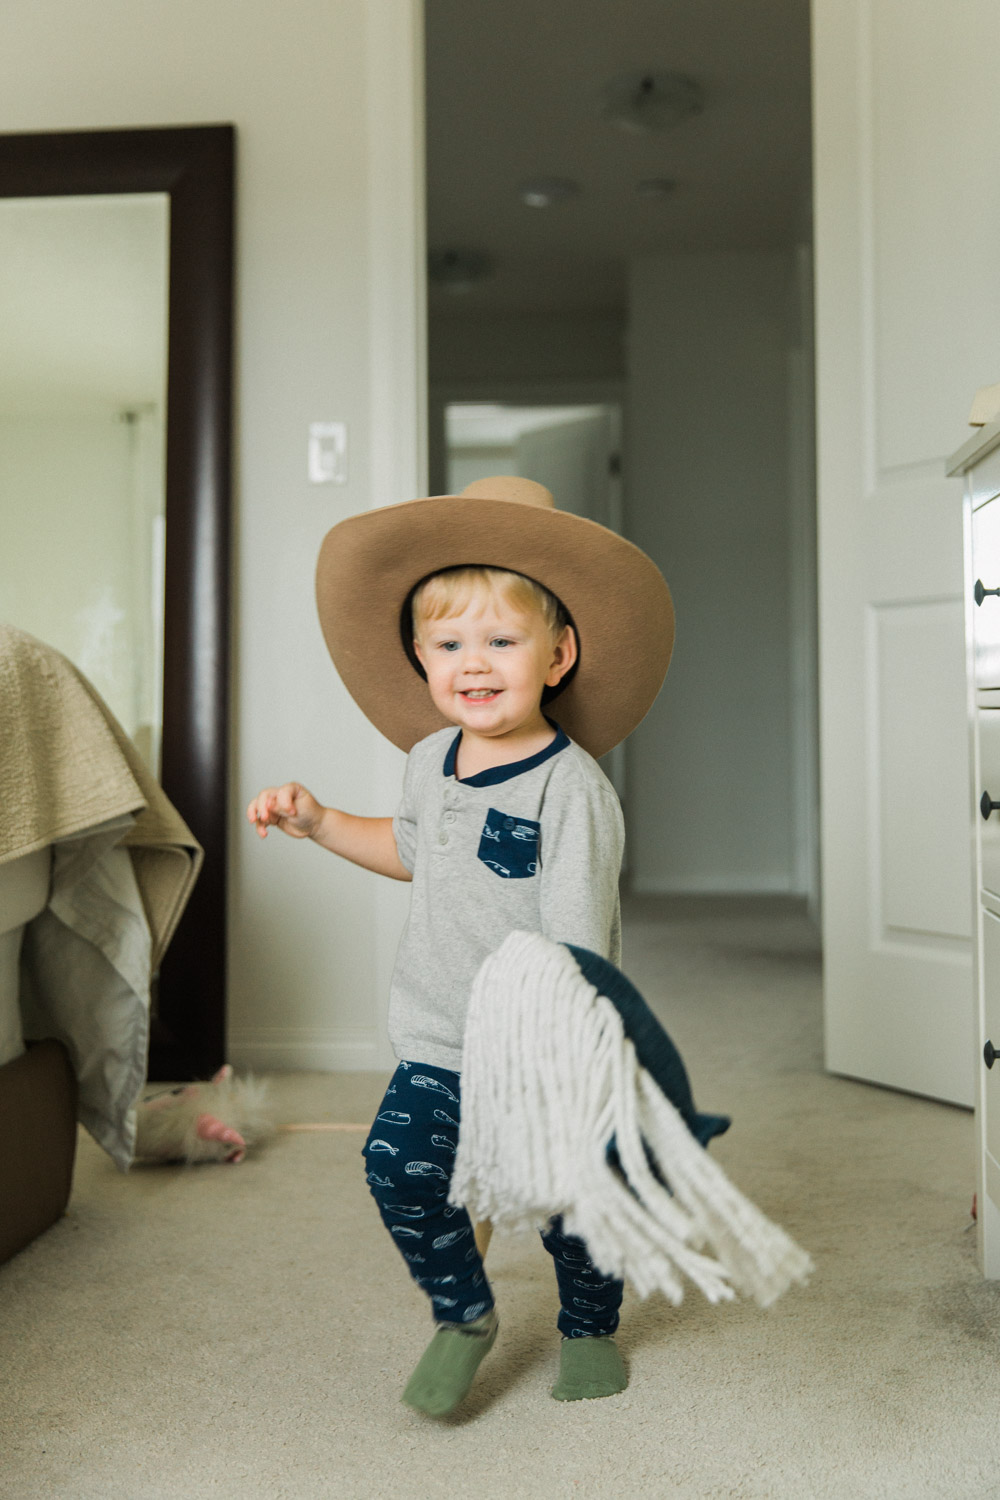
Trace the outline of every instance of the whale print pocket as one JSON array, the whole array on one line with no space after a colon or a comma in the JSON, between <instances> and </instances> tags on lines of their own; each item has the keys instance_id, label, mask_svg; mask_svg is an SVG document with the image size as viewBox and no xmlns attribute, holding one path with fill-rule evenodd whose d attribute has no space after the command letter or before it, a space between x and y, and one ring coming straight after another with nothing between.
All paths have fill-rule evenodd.
<instances>
[{"instance_id":1,"label":"whale print pocket","mask_svg":"<svg viewBox=\"0 0 1000 1500\"><path fill-rule=\"evenodd\" d=\"M487 813L478 851L478 858L498 877L506 879L531 878L539 871L539 847L540 823L526 818L521 818L490 808Z\"/></svg>"}]
</instances>

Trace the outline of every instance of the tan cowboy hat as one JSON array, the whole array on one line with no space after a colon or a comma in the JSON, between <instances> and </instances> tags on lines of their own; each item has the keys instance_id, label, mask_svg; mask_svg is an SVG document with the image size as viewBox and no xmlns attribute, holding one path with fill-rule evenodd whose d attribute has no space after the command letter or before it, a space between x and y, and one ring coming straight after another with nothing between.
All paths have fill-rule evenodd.
<instances>
[{"instance_id":1,"label":"tan cowboy hat","mask_svg":"<svg viewBox=\"0 0 1000 1500\"><path fill-rule=\"evenodd\" d=\"M326 643L343 682L371 722L403 751L449 722L436 710L410 650L410 623L403 610L415 586L429 574L461 565L490 566L525 574L555 594L568 610L578 636L579 663L544 711L593 756L603 755L632 731L653 704L669 665L674 635L674 613L669 589L655 564L636 546L595 522L556 509L550 491L531 480L504 476L477 480L459 495L424 498L365 512L342 521L326 535L319 554L316 585L319 616Z\"/></svg>"}]
</instances>

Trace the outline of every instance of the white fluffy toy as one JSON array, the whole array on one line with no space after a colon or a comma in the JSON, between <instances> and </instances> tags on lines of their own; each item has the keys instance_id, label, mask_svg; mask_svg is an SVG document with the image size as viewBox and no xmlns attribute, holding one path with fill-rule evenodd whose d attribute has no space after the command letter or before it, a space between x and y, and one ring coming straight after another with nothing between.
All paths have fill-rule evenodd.
<instances>
[{"instance_id":1,"label":"white fluffy toy","mask_svg":"<svg viewBox=\"0 0 1000 1500\"><path fill-rule=\"evenodd\" d=\"M211 1161L242 1162L247 1150L273 1135L276 1128L269 1105L267 1082L252 1078L236 1079L231 1066L226 1063L209 1082L187 1084L144 1098L137 1107L137 1131L135 1153L136 1160L202 1162Z\"/></svg>"}]
</instances>

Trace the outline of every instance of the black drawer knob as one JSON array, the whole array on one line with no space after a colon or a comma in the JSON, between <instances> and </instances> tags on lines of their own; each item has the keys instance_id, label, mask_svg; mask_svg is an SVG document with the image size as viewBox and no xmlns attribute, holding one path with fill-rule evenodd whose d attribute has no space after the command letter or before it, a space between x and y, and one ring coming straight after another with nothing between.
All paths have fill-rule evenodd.
<instances>
[{"instance_id":1,"label":"black drawer knob","mask_svg":"<svg viewBox=\"0 0 1000 1500\"><path fill-rule=\"evenodd\" d=\"M977 579L974 588L974 595L977 605L981 605L985 597L990 596L1000 596L1000 588L986 589L982 583L981 580Z\"/></svg>"},{"instance_id":2,"label":"black drawer knob","mask_svg":"<svg viewBox=\"0 0 1000 1500\"><path fill-rule=\"evenodd\" d=\"M1000 1052L994 1049L991 1040L987 1040L983 1049L983 1056L987 1069L992 1069L994 1063L1000 1055Z\"/></svg>"},{"instance_id":3,"label":"black drawer knob","mask_svg":"<svg viewBox=\"0 0 1000 1500\"><path fill-rule=\"evenodd\" d=\"M1000 802L992 800L988 791L984 790L979 804L981 813L984 820L988 820L992 812L1000 807Z\"/></svg>"}]
</instances>

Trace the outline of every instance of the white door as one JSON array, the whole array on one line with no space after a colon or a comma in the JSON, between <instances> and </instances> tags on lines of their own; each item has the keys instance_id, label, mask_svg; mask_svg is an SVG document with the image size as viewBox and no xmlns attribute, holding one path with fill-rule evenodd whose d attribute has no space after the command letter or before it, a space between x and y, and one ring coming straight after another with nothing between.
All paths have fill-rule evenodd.
<instances>
[{"instance_id":1,"label":"white door","mask_svg":"<svg viewBox=\"0 0 1000 1500\"><path fill-rule=\"evenodd\" d=\"M552 492L557 507L596 521L613 530L621 530L618 460L620 418L617 409L608 407L588 415L522 432L516 440L516 472L543 484Z\"/></svg>"},{"instance_id":2,"label":"white door","mask_svg":"<svg viewBox=\"0 0 1000 1500\"><path fill-rule=\"evenodd\" d=\"M833 1071L964 1104L973 1102L975 1073L962 588L961 485L945 478L945 457L967 437L966 416L976 387L1000 378L1000 302L992 257L1000 236L1000 198L982 191L982 143L1000 132L1000 100L991 75L1000 43L1000 10L993 0L813 0L814 75L823 903L827 1066Z\"/></svg>"}]
</instances>

